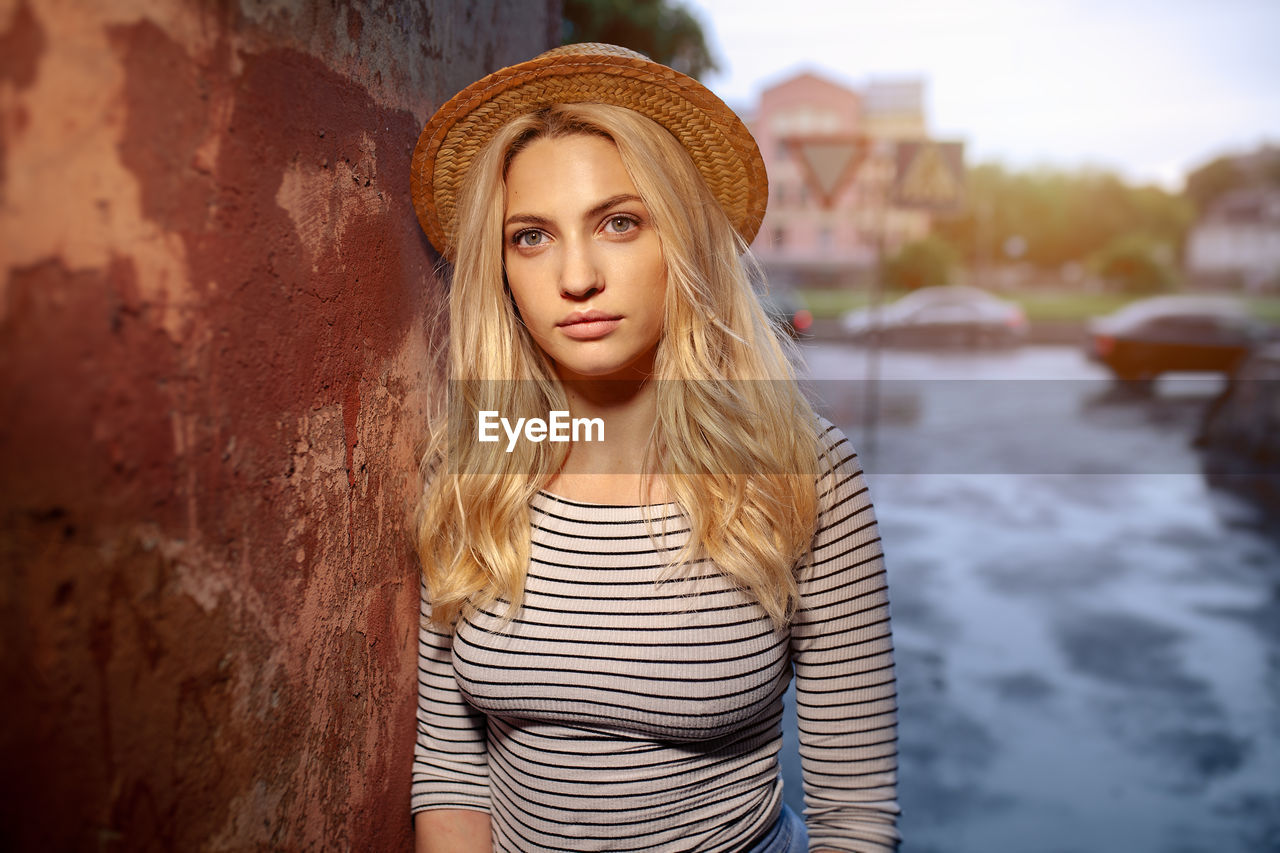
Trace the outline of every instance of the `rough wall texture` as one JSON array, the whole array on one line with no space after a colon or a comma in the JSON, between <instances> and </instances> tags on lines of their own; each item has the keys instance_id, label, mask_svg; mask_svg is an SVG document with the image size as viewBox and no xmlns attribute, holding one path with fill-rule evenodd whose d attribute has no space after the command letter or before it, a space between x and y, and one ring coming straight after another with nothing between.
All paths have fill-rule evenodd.
<instances>
[{"instance_id":1,"label":"rough wall texture","mask_svg":"<svg viewBox=\"0 0 1280 853\"><path fill-rule=\"evenodd\" d=\"M408 161L419 128L438 103L483 72L545 49L557 33L557 2L195 0L0 0L0 695L0 850L407 849L417 583L405 522L415 494L414 457L428 399L439 386L428 360L441 288L408 199Z\"/></svg>"}]
</instances>

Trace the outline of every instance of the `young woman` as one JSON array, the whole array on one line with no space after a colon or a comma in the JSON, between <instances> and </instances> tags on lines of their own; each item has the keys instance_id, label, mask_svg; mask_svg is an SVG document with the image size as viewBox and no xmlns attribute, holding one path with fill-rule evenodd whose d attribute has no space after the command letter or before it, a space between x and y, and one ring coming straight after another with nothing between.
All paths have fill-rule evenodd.
<instances>
[{"instance_id":1,"label":"young woman","mask_svg":"<svg viewBox=\"0 0 1280 853\"><path fill-rule=\"evenodd\" d=\"M411 792L418 850L439 851L882 851L896 848L896 704L884 573L875 521L856 456L839 430L815 416L796 386L786 354L752 290L746 248L763 215L768 188L757 148L740 120L700 84L629 51L605 45L572 45L486 77L445 104L423 131L414 160L413 191L421 223L453 267L450 296L450 415L428 454L417 540L424 573L417 743ZM807 825L783 805L778 770L783 695L795 669Z\"/></svg>"}]
</instances>

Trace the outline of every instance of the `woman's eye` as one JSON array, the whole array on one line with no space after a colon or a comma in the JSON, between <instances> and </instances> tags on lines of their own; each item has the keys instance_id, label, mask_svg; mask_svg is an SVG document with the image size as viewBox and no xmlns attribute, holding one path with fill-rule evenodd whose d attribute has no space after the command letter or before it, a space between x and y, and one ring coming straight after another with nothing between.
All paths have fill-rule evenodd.
<instances>
[{"instance_id":1,"label":"woman's eye","mask_svg":"<svg viewBox=\"0 0 1280 853\"><path fill-rule=\"evenodd\" d=\"M540 245L544 239L542 232L534 230L526 230L517 233L513 239L514 244L520 247L534 247Z\"/></svg>"},{"instance_id":2,"label":"woman's eye","mask_svg":"<svg viewBox=\"0 0 1280 853\"><path fill-rule=\"evenodd\" d=\"M622 216L617 216L609 219L607 225L609 231L616 234L625 233L633 229L637 224L633 218Z\"/></svg>"}]
</instances>

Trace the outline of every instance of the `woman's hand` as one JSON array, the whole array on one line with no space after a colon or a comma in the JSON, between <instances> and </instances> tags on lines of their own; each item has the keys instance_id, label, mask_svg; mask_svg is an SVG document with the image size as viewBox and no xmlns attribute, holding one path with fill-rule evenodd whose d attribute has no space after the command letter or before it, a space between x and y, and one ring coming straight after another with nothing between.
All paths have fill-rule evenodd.
<instances>
[{"instance_id":1,"label":"woman's hand","mask_svg":"<svg viewBox=\"0 0 1280 853\"><path fill-rule=\"evenodd\" d=\"M416 813L415 818L415 853L492 853L492 841L489 814L469 809L430 809Z\"/></svg>"}]
</instances>

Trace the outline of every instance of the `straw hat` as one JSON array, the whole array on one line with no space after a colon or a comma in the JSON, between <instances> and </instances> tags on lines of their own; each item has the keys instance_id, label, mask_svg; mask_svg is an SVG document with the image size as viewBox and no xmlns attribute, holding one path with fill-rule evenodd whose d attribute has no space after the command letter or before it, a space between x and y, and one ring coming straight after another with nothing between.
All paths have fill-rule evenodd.
<instances>
[{"instance_id":1,"label":"straw hat","mask_svg":"<svg viewBox=\"0 0 1280 853\"><path fill-rule=\"evenodd\" d=\"M757 233L767 204L767 176L757 145L740 118L699 82L630 50L612 45L587 43L567 45L493 73L462 90L437 111L421 132L411 164L411 191L418 218L431 243L446 256L452 258L457 218L456 208L459 192L471 163L497 130L515 117L553 104L591 102L624 106L646 116L669 130L687 149L705 181L740 235L749 243Z\"/></svg>"}]
</instances>

